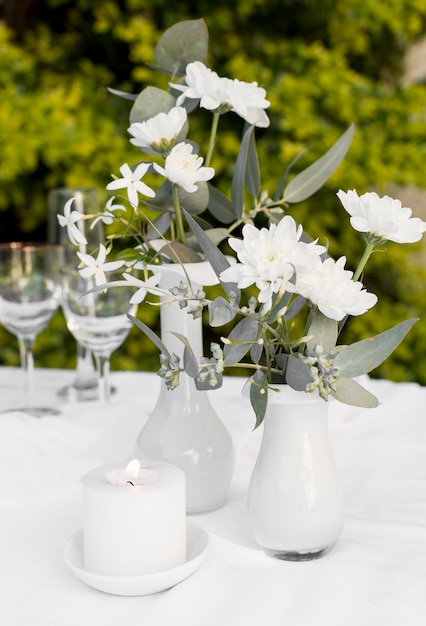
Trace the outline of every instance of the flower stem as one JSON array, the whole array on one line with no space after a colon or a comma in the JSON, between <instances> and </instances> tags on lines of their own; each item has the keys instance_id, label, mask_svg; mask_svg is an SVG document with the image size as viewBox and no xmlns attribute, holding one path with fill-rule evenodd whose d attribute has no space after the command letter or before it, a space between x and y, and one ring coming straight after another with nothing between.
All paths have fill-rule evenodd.
<instances>
[{"instance_id":1,"label":"flower stem","mask_svg":"<svg viewBox=\"0 0 426 626\"><path fill-rule=\"evenodd\" d=\"M183 221L178 194L177 185L173 185L172 190L173 188L173 198L175 207L176 217L176 223L178 239L180 243L185 244L185 237Z\"/></svg>"},{"instance_id":2,"label":"flower stem","mask_svg":"<svg viewBox=\"0 0 426 626\"><path fill-rule=\"evenodd\" d=\"M217 132L220 114L216 112L213 115L212 123L209 142L208 150L204 166L209 166L211 161L214 148L216 141Z\"/></svg>"},{"instance_id":3,"label":"flower stem","mask_svg":"<svg viewBox=\"0 0 426 626\"><path fill-rule=\"evenodd\" d=\"M355 281L357 281L361 274L369 258L373 252L375 247L375 245L371 243L367 243L362 257L354 274L353 279Z\"/></svg>"}]
</instances>

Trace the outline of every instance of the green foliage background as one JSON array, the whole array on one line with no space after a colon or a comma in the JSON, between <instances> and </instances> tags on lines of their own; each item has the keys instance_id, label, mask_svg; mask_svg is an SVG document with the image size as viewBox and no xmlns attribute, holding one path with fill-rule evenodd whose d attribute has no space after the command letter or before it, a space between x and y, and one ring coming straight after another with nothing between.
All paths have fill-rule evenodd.
<instances>
[{"instance_id":1,"label":"green foliage background","mask_svg":"<svg viewBox=\"0 0 426 626\"><path fill-rule=\"evenodd\" d=\"M270 104L271 129L257 133L263 187L272 191L289 161L307 147L311 148L296 166L301 169L317 158L354 122L357 130L349 154L325 187L308 202L292 207L292 214L312 235L329 240L331 254L348 256L348 265L354 268L362 248L361 239L352 231L335 195L336 190L356 188L359 194L373 187L383 194L389 183L424 186L424 164L426 160L426 85L402 86L401 62L408 45L426 33L426 6L422 0L388 0L385 4L370 0L242 0L209 2L126 0L46 0L34 3L34 12L19 22L8 19L7 11L0 23L0 241L46 238L46 198L49 188L61 186L87 186L97 188L103 202L106 183L123 162L136 162L139 152L129 144L127 134L129 103L107 93L108 86L135 94L148 84L166 85L166 79L145 66L162 31L178 20L204 17L210 32L210 66L221 74L259 83L266 88ZM410 380L426 384L426 307L424 249L421 245L402 246L389 243L387 254L376 254L370 264L366 281L368 288L379 296L379 304L363 318L354 318L348 326L347 338L351 340L379 332L408 317L421 317L404 343L375 374L397 380ZM74 367L75 347L60 312L36 342L36 364L41 366ZM157 350L134 328L128 341L113 355L112 368L157 369ZM214 166L227 189L242 130L235 116L223 118ZM0 327L0 364L18 364L17 340ZM154 327L158 309L143 304L138 316ZM200 115L196 132L207 140L209 117Z\"/></svg>"}]
</instances>

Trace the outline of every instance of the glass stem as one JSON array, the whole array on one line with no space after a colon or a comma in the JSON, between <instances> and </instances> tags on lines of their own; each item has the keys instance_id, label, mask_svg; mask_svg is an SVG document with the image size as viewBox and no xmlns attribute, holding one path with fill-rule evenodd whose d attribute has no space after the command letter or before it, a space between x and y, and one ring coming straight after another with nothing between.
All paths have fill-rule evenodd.
<instances>
[{"instance_id":1,"label":"glass stem","mask_svg":"<svg viewBox=\"0 0 426 626\"><path fill-rule=\"evenodd\" d=\"M77 358L76 367L75 386L78 388L83 389L91 387L96 385L97 376L92 357L92 352L77 342Z\"/></svg>"},{"instance_id":2,"label":"glass stem","mask_svg":"<svg viewBox=\"0 0 426 626\"><path fill-rule=\"evenodd\" d=\"M109 357L102 356L100 355L96 355L96 361L98 369L99 377L98 383L99 385L99 401L105 403L109 402L110 398L109 371L110 373L110 361Z\"/></svg>"},{"instance_id":3,"label":"glass stem","mask_svg":"<svg viewBox=\"0 0 426 626\"><path fill-rule=\"evenodd\" d=\"M31 408L33 406L34 396L34 363L33 352L34 338L24 337L18 336L21 366L25 374L26 382L27 408Z\"/></svg>"}]
</instances>

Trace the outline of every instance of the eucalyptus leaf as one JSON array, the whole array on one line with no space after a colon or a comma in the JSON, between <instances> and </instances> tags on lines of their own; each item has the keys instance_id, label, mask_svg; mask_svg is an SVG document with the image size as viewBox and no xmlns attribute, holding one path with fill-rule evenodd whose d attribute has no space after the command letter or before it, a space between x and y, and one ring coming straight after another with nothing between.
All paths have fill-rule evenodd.
<instances>
[{"instance_id":1,"label":"eucalyptus leaf","mask_svg":"<svg viewBox=\"0 0 426 626\"><path fill-rule=\"evenodd\" d=\"M107 89L110 93L119 97L126 100L135 101L137 97L137 94L132 94L111 88L107 88Z\"/></svg>"},{"instance_id":2,"label":"eucalyptus leaf","mask_svg":"<svg viewBox=\"0 0 426 626\"><path fill-rule=\"evenodd\" d=\"M258 343L253 343L250 349L250 358L254 364L260 363L259 362L263 353L263 345Z\"/></svg>"},{"instance_id":3,"label":"eucalyptus leaf","mask_svg":"<svg viewBox=\"0 0 426 626\"><path fill-rule=\"evenodd\" d=\"M127 314L128 319L148 337L152 342L168 359L172 358L170 353L165 345L157 335L145 324L141 321L129 314Z\"/></svg>"},{"instance_id":4,"label":"eucalyptus leaf","mask_svg":"<svg viewBox=\"0 0 426 626\"><path fill-rule=\"evenodd\" d=\"M198 252L187 246L177 241L171 241L173 242L166 243L159 251L161 255L164 255L171 259L174 263L178 264L189 263L199 263L203 260Z\"/></svg>"},{"instance_id":5,"label":"eucalyptus leaf","mask_svg":"<svg viewBox=\"0 0 426 626\"><path fill-rule=\"evenodd\" d=\"M217 276L219 277L221 272L228 268L231 265L225 256L212 242L193 218L185 211L184 212L188 223L207 259L210 263ZM223 283L222 285L229 298L233 297L239 302L240 291L236 283Z\"/></svg>"},{"instance_id":6,"label":"eucalyptus leaf","mask_svg":"<svg viewBox=\"0 0 426 626\"><path fill-rule=\"evenodd\" d=\"M197 215L204 212L209 203L209 189L208 184L204 181L197 182L197 191L189 193L179 186L178 189L178 196L181 207L185 208L186 211L192 215Z\"/></svg>"},{"instance_id":7,"label":"eucalyptus leaf","mask_svg":"<svg viewBox=\"0 0 426 626\"><path fill-rule=\"evenodd\" d=\"M225 365L232 365L238 363L247 353L253 343L257 341L260 327L260 325L258 321L250 317L244 317L231 331L228 337L229 340L237 342L232 344L225 344L223 352Z\"/></svg>"},{"instance_id":8,"label":"eucalyptus leaf","mask_svg":"<svg viewBox=\"0 0 426 626\"><path fill-rule=\"evenodd\" d=\"M285 378L288 385L297 391L305 391L308 384L314 382L308 366L303 361L297 357L289 354L285 374Z\"/></svg>"},{"instance_id":9,"label":"eucalyptus leaf","mask_svg":"<svg viewBox=\"0 0 426 626\"><path fill-rule=\"evenodd\" d=\"M187 338L181 334L173 331L171 333L184 344L183 363L184 369L186 374L192 378L196 378L199 373L198 361L195 356L191 346Z\"/></svg>"},{"instance_id":10,"label":"eucalyptus leaf","mask_svg":"<svg viewBox=\"0 0 426 626\"><path fill-rule=\"evenodd\" d=\"M280 180L276 190L273 197L273 200L276 201L280 198L286 181L289 173L293 167L297 162L309 149L307 148L300 153L295 156L289 164L283 174Z\"/></svg>"},{"instance_id":11,"label":"eucalyptus leaf","mask_svg":"<svg viewBox=\"0 0 426 626\"><path fill-rule=\"evenodd\" d=\"M239 217L232 203L227 196L217 189L209 183L209 199L208 210L215 218L224 224L229 224L236 220Z\"/></svg>"},{"instance_id":12,"label":"eucalyptus leaf","mask_svg":"<svg viewBox=\"0 0 426 626\"><path fill-rule=\"evenodd\" d=\"M164 234L170 226L171 220L171 216L169 212L161 213L148 227L147 232L147 239L158 239L160 235Z\"/></svg>"},{"instance_id":13,"label":"eucalyptus leaf","mask_svg":"<svg viewBox=\"0 0 426 626\"><path fill-rule=\"evenodd\" d=\"M169 28L163 33L154 49L154 58L156 63L160 66L169 70L175 74L181 74L185 73L186 65L191 62L196 61L206 62L208 53L208 43L209 39L208 30L203 19L197 19L178 22Z\"/></svg>"},{"instance_id":14,"label":"eucalyptus leaf","mask_svg":"<svg viewBox=\"0 0 426 626\"><path fill-rule=\"evenodd\" d=\"M232 182L231 193L232 203L235 209L238 218L240 218L244 211L244 191L246 182L248 167L248 159L250 148L251 137L254 132L254 126L249 126L243 136L240 149L235 166ZM250 166L254 166L252 162Z\"/></svg>"},{"instance_id":15,"label":"eucalyptus leaf","mask_svg":"<svg viewBox=\"0 0 426 626\"><path fill-rule=\"evenodd\" d=\"M222 296L218 296L214 301L210 303L208 307L209 313L209 325L212 327L219 327L224 325L228 323L234 319L237 313L230 305Z\"/></svg>"},{"instance_id":16,"label":"eucalyptus leaf","mask_svg":"<svg viewBox=\"0 0 426 626\"><path fill-rule=\"evenodd\" d=\"M331 392L332 397L345 404L365 408L375 408L380 405L376 396L375 396L356 381L350 378L339 378L337 384L337 388L336 392Z\"/></svg>"},{"instance_id":17,"label":"eucalyptus leaf","mask_svg":"<svg viewBox=\"0 0 426 626\"><path fill-rule=\"evenodd\" d=\"M338 325L337 321L330 319L324 315L317 309L314 314L313 319L308 330L308 334L312 336L307 342L308 351L311 355L316 344L317 345L322 346L325 352L331 352L336 345L338 334Z\"/></svg>"},{"instance_id":18,"label":"eucalyptus leaf","mask_svg":"<svg viewBox=\"0 0 426 626\"><path fill-rule=\"evenodd\" d=\"M257 198L260 192L260 169L256 146L254 126L251 126L252 132L249 133L248 144L247 166L246 177L246 186L252 197Z\"/></svg>"},{"instance_id":19,"label":"eucalyptus leaf","mask_svg":"<svg viewBox=\"0 0 426 626\"><path fill-rule=\"evenodd\" d=\"M356 342L342 349L338 354L334 360L334 365L339 368L339 376L346 378L353 378L367 373L382 363L393 351L397 347L414 324L418 319L415 318L405 321L380 334L370 338Z\"/></svg>"},{"instance_id":20,"label":"eucalyptus leaf","mask_svg":"<svg viewBox=\"0 0 426 626\"><path fill-rule=\"evenodd\" d=\"M256 417L255 429L262 424L266 412L268 399L268 385L266 376L262 370L257 370L250 380L250 401Z\"/></svg>"},{"instance_id":21,"label":"eucalyptus leaf","mask_svg":"<svg viewBox=\"0 0 426 626\"><path fill-rule=\"evenodd\" d=\"M168 92L153 86L148 86L142 91L138 95L131 109L129 119L130 123L143 122L147 120L161 112L168 113L176 104L175 98ZM179 140L183 139L186 135L188 131L188 125L187 122L179 135Z\"/></svg>"},{"instance_id":22,"label":"eucalyptus leaf","mask_svg":"<svg viewBox=\"0 0 426 626\"><path fill-rule=\"evenodd\" d=\"M283 196L284 201L290 203L301 202L314 194L328 179L334 172L345 156L350 146L354 132L354 125L352 124L330 149L326 153L310 166L294 177L286 187Z\"/></svg>"}]
</instances>

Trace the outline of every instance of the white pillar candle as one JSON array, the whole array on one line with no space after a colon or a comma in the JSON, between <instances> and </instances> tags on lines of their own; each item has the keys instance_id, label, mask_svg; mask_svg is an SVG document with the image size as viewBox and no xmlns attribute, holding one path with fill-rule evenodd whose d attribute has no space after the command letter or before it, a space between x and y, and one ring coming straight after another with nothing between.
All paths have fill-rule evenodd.
<instances>
[{"instance_id":1,"label":"white pillar candle","mask_svg":"<svg viewBox=\"0 0 426 626\"><path fill-rule=\"evenodd\" d=\"M83 536L85 569L96 574L115 576L130 576L150 574L166 570L182 564L186 559L186 532L185 477L182 469L166 463L149 461L140 464L136 459L127 464L102 466L86 474L83 478Z\"/></svg>"}]
</instances>

